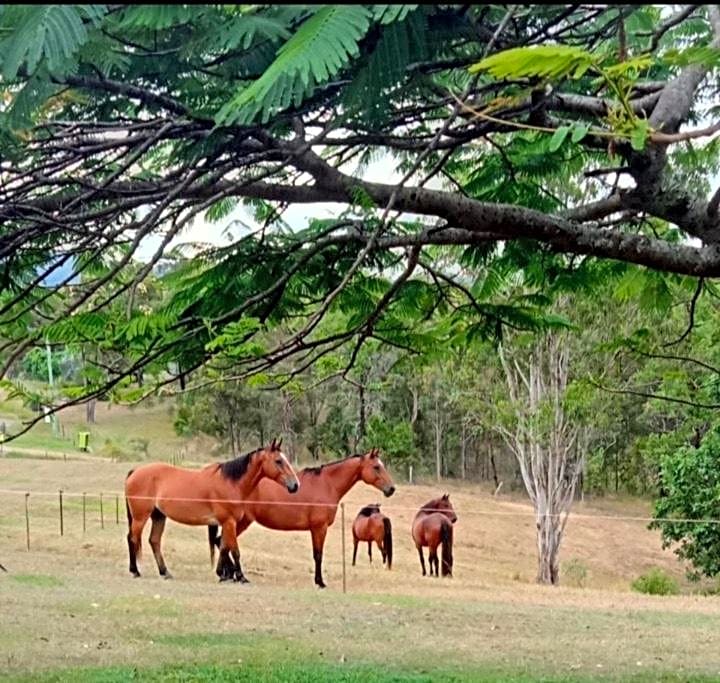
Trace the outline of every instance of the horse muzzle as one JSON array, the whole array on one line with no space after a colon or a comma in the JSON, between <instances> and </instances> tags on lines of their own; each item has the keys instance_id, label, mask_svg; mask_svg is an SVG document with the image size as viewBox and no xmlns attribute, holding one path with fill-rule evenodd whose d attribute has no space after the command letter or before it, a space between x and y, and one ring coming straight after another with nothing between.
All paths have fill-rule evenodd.
<instances>
[{"instance_id":1,"label":"horse muzzle","mask_svg":"<svg viewBox=\"0 0 720 683\"><path fill-rule=\"evenodd\" d=\"M299 483L297 480L293 480L289 482L286 482L286 487L289 493L296 493L299 489Z\"/></svg>"},{"instance_id":2,"label":"horse muzzle","mask_svg":"<svg viewBox=\"0 0 720 683\"><path fill-rule=\"evenodd\" d=\"M385 497L389 497L392 496L395 491L395 489L394 485L388 485L390 486L386 486L383 490Z\"/></svg>"}]
</instances>

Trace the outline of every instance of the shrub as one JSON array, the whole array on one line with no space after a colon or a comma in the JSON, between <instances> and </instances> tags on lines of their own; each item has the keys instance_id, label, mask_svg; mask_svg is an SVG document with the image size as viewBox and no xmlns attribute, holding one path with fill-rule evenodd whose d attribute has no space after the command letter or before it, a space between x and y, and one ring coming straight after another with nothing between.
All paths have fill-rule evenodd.
<instances>
[{"instance_id":1,"label":"shrub","mask_svg":"<svg viewBox=\"0 0 720 683\"><path fill-rule=\"evenodd\" d=\"M584 587L588 572L587 566L582 561L577 558L573 558L563 565L562 570L563 581L568 585L578 587Z\"/></svg>"},{"instance_id":2,"label":"shrub","mask_svg":"<svg viewBox=\"0 0 720 683\"><path fill-rule=\"evenodd\" d=\"M675 595L679 593L679 586L677 580L659 568L654 567L634 580L631 585L633 590L643 593L653 595Z\"/></svg>"}]
</instances>

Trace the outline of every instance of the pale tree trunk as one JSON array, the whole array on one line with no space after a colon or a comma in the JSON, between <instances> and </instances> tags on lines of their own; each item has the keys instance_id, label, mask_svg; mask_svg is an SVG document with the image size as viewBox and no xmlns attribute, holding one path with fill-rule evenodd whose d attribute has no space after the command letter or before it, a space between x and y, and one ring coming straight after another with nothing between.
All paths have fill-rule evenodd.
<instances>
[{"instance_id":1,"label":"pale tree trunk","mask_svg":"<svg viewBox=\"0 0 720 683\"><path fill-rule=\"evenodd\" d=\"M433 423L435 436L435 447L436 475L437 481L440 482L442 478L442 438L444 426L440 410L440 402L439 391L436 382L434 392L434 419Z\"/></svg>"},{"instance_id":2,"label":"pale tree trunk","mask_svg":"<svg viewBox=\"0 0 720 683\"><path fill-rule=\"evenodd\" d=\"M515 415L514 428L497 427L505 441L517 459L524 484L535 510L537 534L538 562L537 582L556 586L559 582L559 550L582 466L583 457L578 448L578 426L568 422L563 406L569 371L569 352L560 334L552 333L537 342L528 362L522 364L516 360L508 362L501 346L500 357Z\"/></svg>"},{"instance_id":3,"label":"pale tree trunk","mask_svg":"<svg viewBox=\"0 0 720 683\"><path fill-rule=\"evenodd\" d=\"M89 400L86 404L86 422L89 424L94 424L96 420L95 419L96 406L97 400L94 398Z\"/></svg>"},{"instance_id":4,"label":"pale tree trunk","mask_svg":"<svg viewBox=\"0 0 720 683\"><path fill-rule=\"evenodd\" d=\"M292 419L293 415L292 406L292 398L290 394L282 392L282 412L281 427L283 435L286 435L286 445L283 449L291 462L295 461L295 434L292 428Z\"/></svg>"}]
</instances>

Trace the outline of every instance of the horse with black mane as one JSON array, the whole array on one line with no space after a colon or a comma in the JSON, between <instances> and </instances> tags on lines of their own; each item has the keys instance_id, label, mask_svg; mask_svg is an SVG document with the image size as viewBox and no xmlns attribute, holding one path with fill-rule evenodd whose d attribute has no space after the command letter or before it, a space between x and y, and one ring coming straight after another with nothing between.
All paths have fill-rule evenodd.
<instances>
[{"instance_id":1,"label":"horse with black mane","mask_svg":"<svg viewBox=\"0 0 720 683\"><path fill-rule=\"evenodd\" d=\"M355 567L358 544L362 541L367 541L369 560L372 564L372 545L374 541L381 552L383 563L387 565L387 569L391 569L393 552L392 541L392 525L390 519L380 511L380 504L374 503L362 508L354 520L352 530L354 543L352 565Z\"/></svg>"},{"instance_id":2,"label":"horse with black mane","mask_svg":"<svg viewBox=\"0 0 720 683\"><path fill-rule=\"evenodd\" d=\"M127 536L131 573L136 577L141 576L136 563L141 551L141 534L148 519L153 520L149 540L161 576L171 578L161 551L161 540L167 518L188 525L218 525L222 527L222 545L217 571L221 581L232 579L242 582L247 582L241 570L237 539L236 520L242 518L246 499L262 480L270 481L284 491L294 493L300 488L297 476L280 448L280 441L273 440L269 447L263 447L227 462L210 464L199 470L186 469L163 463L151 463L130 471L124 484L129 531Z\"/></svg>"},{"instance_id":3,"label":"horse with black mane","mask_svg":"<svg viewBox=\"0 0 720 683\"><path fill-rule=\"evenodd\" d=\"M300 488L298 495L290 497L284 488L269 480L262 481L248 496L251 502L244 506L244 517L237 519L237 533L241 534L255 521L271 529L287 531L310 531L315 565L315 584L321 588L326 587L322 575L322 561L324 544L328 528L334 521L339 501L357 482L362 481L383 491L385 496L390 496L395 492L395 487L379 456L379 449L375 448L366 453L352 455L341 460L314 467L305 468L298 473ZM216 525L210 525L208 529L211 557L215 546L220 544Z\"/></svg>"}]
</instances>

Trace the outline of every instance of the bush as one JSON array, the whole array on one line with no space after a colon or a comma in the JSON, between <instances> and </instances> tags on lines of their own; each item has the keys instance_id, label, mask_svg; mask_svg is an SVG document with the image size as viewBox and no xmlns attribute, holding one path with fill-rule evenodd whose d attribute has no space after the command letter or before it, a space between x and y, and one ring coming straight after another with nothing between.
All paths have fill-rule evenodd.
<instances>
[{"instance_id":1,"label":"bush","mask_svg":"<svg viewBox=\"0 0 720 683\"><path fill-rule=\"evenodd\" d=\"M563 565L562 570L563 582L571 586L580 587L584 587L588 572L587 567L582 561L576 558L573 558Z\"/></svg>"},{"instance_id":2,"label":"bush","mask_svg":"<svg viewBox=\"0 0 720 683\"><path fill-rule=\"evenodd\" d=\"M655 567L633 581L631 585L633 590L643 593L653 595L675 595L679 593L679 585L675 578L669 575L661 569Z\"/></svg>"},{"instance_id":3,"label":"bush","mask_svg":"<svg viewBox=\"0 0 720 683\"><path fill-rule=\"evenodd\" d=\"M97 454L101 456L109 459L114 462L128 462L137 460L137 456L126 452L122 449L110 439L106 439L102 447L98 450Z\"/></svg>"}]
</instances>

